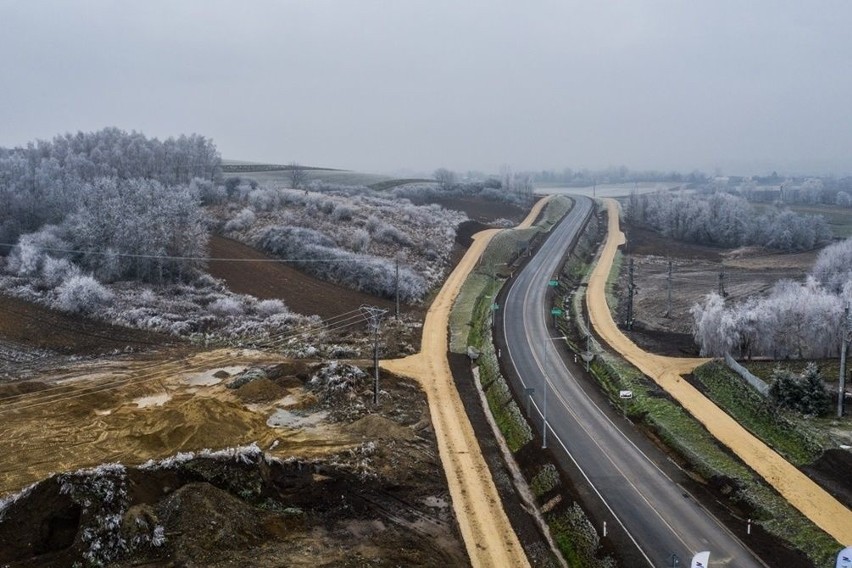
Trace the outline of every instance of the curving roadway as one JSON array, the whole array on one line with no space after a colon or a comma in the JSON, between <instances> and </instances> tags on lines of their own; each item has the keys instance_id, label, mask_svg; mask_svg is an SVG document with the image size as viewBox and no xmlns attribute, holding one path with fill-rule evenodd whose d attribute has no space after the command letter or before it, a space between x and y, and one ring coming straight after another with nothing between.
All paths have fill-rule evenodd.
<instances>
[{"instance_id":1,"label":"curving roadway","mask_svg":"<svg viewBox=\"0 0 852 568\"><path fill-rule=\"evenodd\" d=\"M634 550L620 552L632 565L671 566L672 554L676 554L682 565L688 565L693 554L703 550L711 550L711 566L732 566L754 568L765 566L731 533L680 486L664 473L621 429L583 388L563 360L564 347L548 324L550 316L547 300L548 281L557 274L562 262L591 212L593 202L586 197L572 196L576 204L510 285L505 297L500 324L506 347L505 362L512 371L508 373L516 394L535 389L531 400L535 426L541 433L545 395L547 399L547 445L559 460L573 462L586 483L584 488L597 509L605 509L613 542L625 544Z\"/></svg>"}]
</instances>

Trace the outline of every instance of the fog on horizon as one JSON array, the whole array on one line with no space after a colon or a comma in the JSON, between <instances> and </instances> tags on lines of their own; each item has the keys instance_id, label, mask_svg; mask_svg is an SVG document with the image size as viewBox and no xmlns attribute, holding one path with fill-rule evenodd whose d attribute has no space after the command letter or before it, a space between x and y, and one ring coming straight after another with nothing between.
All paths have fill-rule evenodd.
<instances>
[{"instance_id":1,"label":"fog on horizon","mask_svg":"<svg viewBox=\"0 0 852 568\"><path fill-rule=\"evenodd\" d=\"M840 0L813 2L569 2L550 0L522 5L506 2L253 1L25 1L0 0L0 77L0 146L14 146L64 133L112 126L160 137L195 132L213 138L224 158L279 163L290 162L377 172L429 172L438 167L468 170L594 168L623 165L636 169L724 172L729 174L804 173L844 175L852 172L848 149L852 146L852 74L848 73L852 39L848 32L852 4Z\"/></svg>"}]
</instances>

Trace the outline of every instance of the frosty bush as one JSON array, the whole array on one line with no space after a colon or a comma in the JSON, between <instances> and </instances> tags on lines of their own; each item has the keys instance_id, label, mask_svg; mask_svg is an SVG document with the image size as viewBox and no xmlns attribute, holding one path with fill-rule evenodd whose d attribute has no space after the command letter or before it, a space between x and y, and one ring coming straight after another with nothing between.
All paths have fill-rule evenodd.
<instances>
[{"instance_id":1,"label":"frosty bush","mask_svg":"<svg viewBox=\"0 0 852 568\"><path fill-rule=\"evenodd\" d=\"M225 298L217 299L208 306L209 311L215 314L223 316L230 316L234 317L243 315L244 311L243 304L234 298L229 297Z\"/></svg>"},{"instance_id":2,"label":"frosty bush","mask_svg":"<svg viewBox=\"0 0 852 568\"><path fill-rule=\"evenodd\" d=\"M62 231L58 226L48 225L35 232L21 236L16 247L13 248L7 263L7 270L19 276L33 276L38 274L49 255L55 255L62 254L54 251L67 249L71 246L61 236Z\"/></svg>"},{"instance_id":3,"label":"frosty bush","mask_svg":"<svg viewBox=\"0 0 852 568\"><path fill-rule=\"evenodd\" d=\"M79 276L80 272L79 268L66 259L56 259L52 257L46 257L41 270L42 282L45 288L50 289L56 288L64 282L75 276Z\"/></svg>"},{"instance_id":4,"label":"frosty bush","mask_svg":"<svg viewBox=\"0 0 852 568\"><path fill-rule=\"evenodd\" d=\"M353 215L353 211L351 207L347 205L341 204L336 204L332 211L331 216L334 221L348 221L352 219Z\"/></svg>"},{"instance_id":5,"label":"frosty bush","mask_svg":"<svg viewBox=\"0 0 852 568\"><path fill-rule=\"evenodd\" d=\"M259 301L255 309L256 309L257 314L262 317L267 318L274 315L283 314L288 312L286 305L281 300L275 299Z\"/></svg>"},{"instance_id":6,"label":"frosty bush","mask_svg":"<svg viewBox=\"0 0 852 568\"><path fill-rule=\"evenodd\" d=\"M92 277L87 275L75 275L66 281L56 289L57 293L56 306L61 310L86 314L91 314L108 305L112 300L114 295L96 280Z\"/></svg>"},{"instance_id":7,"label":"frosty bush","mask_svg":"<svg viewBox=\"0 0 852 568\"><path fill-rule=\"evenodd\" d=\"M241 231L247 229L255 222L256 218L254 211L248 208L243 208L235 217L227 222L224 227L224 232Z\"/></svg>"},{"instance_id":8,"label":"frosty bush","mask_svg":"<svg viewBox=\"0 0 852 568\"><path fill-rule=\"evenodd\" d=\"M364 252L368 250L371 240L369 232L363 229L357 229L351 233L349 237L349 248L355 252Z\"/></svg>"}]
</instances>

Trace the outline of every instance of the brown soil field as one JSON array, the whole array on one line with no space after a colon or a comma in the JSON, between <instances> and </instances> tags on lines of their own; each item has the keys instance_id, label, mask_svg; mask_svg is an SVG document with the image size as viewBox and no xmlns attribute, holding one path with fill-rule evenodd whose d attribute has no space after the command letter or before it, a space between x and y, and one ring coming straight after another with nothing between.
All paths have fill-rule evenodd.
<instances>
[{"instance_id":1,"label":"brown soil field","mask_svg":"<svg viewBox=\"0 0 852 568\"><path fill-rule=\"evenodd\" d=\"M262 299L281 299L293 312L327 318L357 309L362 305L371 305L391 310L395 309L393 301L359 292L315 278L283 263L269 262L272 258L242 243L213 234L210 240L210 254L212 258L242 259L240 262L210 261L208 268L210 274L225 281L230 290L243 294L249 294ZM403 310L419 312L416 308L405 306ZM244 262L254 259L262 262Z\"/></svg>"},{"instance_id":2,"label":"brown soil field","mask_svg":"<svg viewBox=\"0 0 852 568\"><path fill-rule=\"evenodd\" d=\"M97 355L125 349L144 350L175 343L175 339L165 335L106 324L83 317L54 310L11 297L0 295L0 339L25 348L45 350L68 355Z\"/></svg>"}]
</instances>

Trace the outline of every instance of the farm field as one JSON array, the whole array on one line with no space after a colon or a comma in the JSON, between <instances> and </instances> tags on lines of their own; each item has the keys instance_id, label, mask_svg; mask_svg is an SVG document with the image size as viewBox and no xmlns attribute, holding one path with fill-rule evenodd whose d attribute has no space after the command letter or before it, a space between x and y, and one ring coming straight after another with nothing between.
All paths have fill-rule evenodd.
<instances>
[{"instance_id":1,"label":"farm field","mask_svg":"<svg viewBox=\"0 0 852 568\"><path fill-rule=\"evenodd\" d=\"M720 273L724 274L723 285L729 299L735 301L768 291L779 279L801 279L816 259L817 251L781 254L753 248L745 248L732 250L678 242L664 237L653 231L626 224L627 245L623 248L621 268L615 287L618 296L617 321L622 322L626 319L626 297L628 281L629 259L633 259L635 284L638 290L634 300L634 330L627 333L638 344L649 350L672 355L697 355L697 348L691 335L692 318L688 310L708 293L719 290ZM666 317L668 261L672 261L672 301L670 317Z\"/></svg>"}]
</instances>

